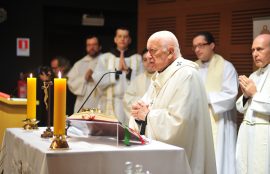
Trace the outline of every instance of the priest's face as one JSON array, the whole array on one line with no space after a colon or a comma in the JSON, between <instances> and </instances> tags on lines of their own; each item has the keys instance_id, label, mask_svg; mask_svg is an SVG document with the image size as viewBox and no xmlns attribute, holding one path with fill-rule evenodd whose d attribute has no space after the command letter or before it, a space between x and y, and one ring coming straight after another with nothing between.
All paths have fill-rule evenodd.
<instances>
[{"instance_id":1,"label":"priest's face","mask_svg":"<svg viewBox=\"0 0 270 174\"><path fill-rule=\"evenodd\" d=\"M150 62L153 66L153 70L155 71L159 71L160 72L164 70L168 65L170 65L173 60L170 53L166 47L162 46L161 41L160 39L149 39L147 43L147 50L148 48L147 56L149 60L149 64Z\"/></svg>"},{"instance_id":2,"label":"priest's face","mask_svg":"<svg viewBox=\"0 0 270 174\"><path fill-rule=\"evenodd\" d=\"M205 37L200 35L196 37L193 40L193 46L192 48L196 55L198 59L199 59L204 62L205 62L209 61L214 53L214 49L215 45L214 43L208 43L205 38Z\"/></svg>"},{"instance_id":3,"label":"priest's face","mask_svg":"<svg viewBox=\"0 0 270 174\"><path fill-rule=\"evenodd\" d=\"M263 68L264 67L270 63L270 35L268 34L264 34L257 36L254 40L252 46L252 54L255 65L259 68Z\"/></svg>"},{"instance_id":4,"label":"priest's face","mask_svg":"<svg viewBox=\"0 0 270 174\"><path fill-rule=\"evenodd\" d=\"M98 39L95 37L91 37L93 38L88 38L86 41L86 50L88 55L94 58L95 57L98 55L101 49L101 47L100 47Z\"/></svg>"},{"instance_id":5,"label":"priest's face","mask_svg":"<svg viewBox=\"0 0 270 174\"><path fill-rule=\"evenodd\" d=\"M60 69L58 60L55 58L53 59L52 59L51 63L51 67L55 75L56 76L57 76L59 71L61 71L61 69Z\"/></svg>"},{"instance_id":6,"label":"priest's face","mask_svg":"<svg viewBox=\"0 0 270 174\"><path fill-rule=\"evenodd\" d=\"M116 45L118 50L122 51L126 50L131 42L131 39L129 35L129 31L125 29L118 29L116 30L116 34L114 40L114 41Z\"/></svg>"},{"instance_id":7,"label":"priest's face","mask_svg":"<svg viewBox=\"0 0 270 174\"><path fill-rule=\"evenodd\" d=\"M154 67L154 63L150 61L151 59L149 56L148 52L147 52L145 53L144 53L142 57L144 69L149 73L154 73L155 71Z\"/></svg>"}]
</instances>

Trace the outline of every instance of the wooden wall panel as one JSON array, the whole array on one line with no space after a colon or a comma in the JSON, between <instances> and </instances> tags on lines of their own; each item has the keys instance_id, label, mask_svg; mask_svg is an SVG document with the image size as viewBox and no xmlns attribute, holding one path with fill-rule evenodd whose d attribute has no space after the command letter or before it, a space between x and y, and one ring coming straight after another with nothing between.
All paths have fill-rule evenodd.
<instances>
[{"instance_id":1,"label":"wooden wall panel","mask_svg":"<svg viewBox=\"0 0 270 174\"><path fill-rule=\"evenodd\" d=\"M147 25L147 32L146 36L148 37L153 33L157 31L164 30L168 30L176 34L176 17L174 16L170 16L166 17L162 17L148 18Z\"/></svg>"},{"instance_id":2,"label":"wooden wall panel","mask_svg":"<svg viewBox=\"0 0 270 174\"><path fill-rule=\"evenodd\" d=\"M219 41L220 23L220 13L214 12L216 13L210 13L196 14L192 14L186 15L185 20L186 18L186 25L185 40L184 45L187 47L192 47L192 42L194 34L201 31L209 31L214 35L216 43L216 45L219 45Z\"/></svg>"},{"instance_id":3,"label":"wooden wall panel","mask_svg":"<svg viewBox=\"0 0 270 174\"><path fill-rule=\"evenodd\" d=\"M250 44L252 43L253 35L253 18L268 16L270 16L270 8L257 8L255 9L237 10L233 10L231 14L232 16L231 24L232 22L231 29L231 43L232 45L245 44Z\"/></svg>"},{"instance_id":4,"label":"wooden wall panel","mask_svg":"<svg viewBox=\"0 0 270 174\"><path fill-rule=\"evenodd\" d=\"M249 62L252 62L252 55L249 53L243 53L239 52L237 53L231 53L231 61L234 65L237 70L238 74L240 75L244 75L248 76L252 73L253 69L253 64Z\"/></svg>"},{"instance_id":5,"label":"wooden wall panel","mask_svg":"<svg viewBox=\"0 0 270 174\"><path fill-rule=\"evenodd\" d=\"M161 5L159 4L167 3L176 2L176 0L146 0L147 4L150 5L156 4Z\"/></svg>"}]
</instances>

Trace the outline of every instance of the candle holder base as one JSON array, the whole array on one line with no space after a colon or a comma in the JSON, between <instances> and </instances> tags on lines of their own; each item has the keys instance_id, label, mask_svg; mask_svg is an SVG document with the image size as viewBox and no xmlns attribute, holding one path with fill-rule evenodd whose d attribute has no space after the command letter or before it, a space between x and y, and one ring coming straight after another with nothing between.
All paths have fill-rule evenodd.
<instances>
[{"instance_id":1,"label":"candle holder base","mask_svg":"<svg viewBox=\"0 0 270 174\"><path fill-rule=\"evenodd\" d=\"M24 124L23 128L26 130L29 130L38 129L38 125L37 125L39 121L35 119L26 119L22 121L24 122Z\"/></svg>"},{"instance_id":2,"label":"candle holder base","mask_svg":"<svg viewBox=\"0 0 270 174\"><path fill-rule=\"evenodd\" d=\"M69 146L66 140L66 136L64 135L55 135L55 136L50 146L50 149L54 150L61 149L69 149Z\"/></svg>"},{"instance_id":3,"label":"candle holder base","mask_svg":"<svg viewBox=\"0 0 270 174\"><path fill-rule=\"evenodd\" d=\"M48 128L42 133L44 134L41 134L41 138L49 138L53 137L53 132L50 127L46 127Z\"/></svg>"}]
</instances>

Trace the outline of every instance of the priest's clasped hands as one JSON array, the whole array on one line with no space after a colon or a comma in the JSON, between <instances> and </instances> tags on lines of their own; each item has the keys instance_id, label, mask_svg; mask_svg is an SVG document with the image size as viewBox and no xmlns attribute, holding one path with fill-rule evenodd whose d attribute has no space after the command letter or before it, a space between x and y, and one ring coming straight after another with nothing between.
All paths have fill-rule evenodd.
<instances>
[{"instance_id":1,"label":"priest's clasped hands","mask_svg":"<svg viewBox=\"0 0 270 174\"><path fill-rule=\"evenodd\" d=\"M88 81L93 81L92 74L93 74L93 70L91 69L90 69L86 72L85 76L85 80Z\"/></svg>"},{"instance_id":2,"label":"priest's clasped hands","mask_svg":"<svg viewBox=\"0 0 270 174\"><path fill-rule=\"evenodd\" d=\"M145 121L145 119L148 114L150 110L149 109L149 105L144 103L143 101L139 101L135 103L132 106L131 110L131 114L136 120L140 120Z\"/></svg>"},{"instance_id":3,"label":"priest's clasped hands","mask_svg":"<svg viewBox=\"0 0 270 174\"><path fill-rule=\"evenodd\" d=\"M253 97L257 91L256 86L253 80L250 79L244 75L240 75L239 78L240 87L243 93L244 97L249 98L249 97Z\"/></svg>"},{"instance_id":4,"label":"priest's clasped hands","mask_svg":"<svg viewBox=\"0 0 270 174\"><path fill-rule=\"evenodd\" d=\"M124 56L124 52L122 51L121 50L120 55L119 68L117 68L121 71L125 71L128 75L129 69L125 62Z\"/></svg>"}]
</instances>

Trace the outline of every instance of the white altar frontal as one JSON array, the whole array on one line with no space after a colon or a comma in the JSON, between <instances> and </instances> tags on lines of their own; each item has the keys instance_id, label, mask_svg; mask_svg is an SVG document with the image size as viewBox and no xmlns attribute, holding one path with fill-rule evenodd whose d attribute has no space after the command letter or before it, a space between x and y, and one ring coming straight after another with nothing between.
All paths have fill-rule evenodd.
<instances>
[{"instance_id":1,"label":"white altar frontal","mask_svg":"<svg viewBox=\"0 0 270 174\"><path fill-rule=\"evenodd\" d=\"M3 170L5 174L87 174L122 174L127 173L125 164L128 160L134 165L139 164L143 166L143 171L148 171L152 174L190 174L191 172L185 152L182 148L181 148L156 141L150 141L146 145L138 144L134 144L127 146L120 142L116 144L115 139L110 137L94 136L87 137L69 136L67 140L70 149L60 150L53 150L49 149L52 139L44 139L40 137L45 128L39 128L38 130L28 131L24 130L21 128L8 128L5 133L2 145L0 160L0 174Z\"/></svg>"}]
</instances>

